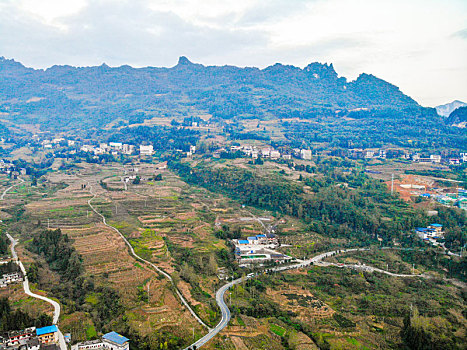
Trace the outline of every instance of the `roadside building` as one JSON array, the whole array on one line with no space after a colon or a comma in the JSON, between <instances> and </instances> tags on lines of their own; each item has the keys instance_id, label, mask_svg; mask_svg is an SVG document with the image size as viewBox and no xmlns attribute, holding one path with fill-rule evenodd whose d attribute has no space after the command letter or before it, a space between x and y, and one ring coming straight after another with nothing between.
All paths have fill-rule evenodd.
<instances>
[{"instance_id":1,"label":"roadside building","mask_svg":"<svg viewBox=\"0 0 467 350\"><path fill-rule=\"evenodd\" d=\"M104 344L108 349L113 350L129 350L129 339L113 331L104 335L103 334L102 340Z\"/></svg>"},{"instance_id":2,"label":"roadside building","mask_svg":"<svg viewBox=\"0 0 467 350\"><path fill-rule=\"evenodd\" d=\"M31 327L23 330L17 331L12 331L8 332L6 337L4 339L4 343L7 347L11 347L20 346L18 345L24 344L30 339L35 336L36 327Z\"/></svg>"},{"instance_id":3,"label":"roadside building","mask_svg":"<svg viewBox=\"0 0 467 350\"><path fill-rule=\"evenodd\" d=\"M50 326L44 327L36 329L36 334L39 341L39 342L43 344L56 343L58 342L58 329L56 325L52 325Z\"/></svg>"},{"instance_id":4,"label":"roadside building","mask_svg":"<svg viewBox=\"0 0 467 350\"><path fill-rule=\"evenodd\" d=\"M87 341L75 344L71 346L71 350L91 350L89 349L96 350L105 350L106 348L102 340L98 339L95 340Z\"/></svg>"}]
</instances>

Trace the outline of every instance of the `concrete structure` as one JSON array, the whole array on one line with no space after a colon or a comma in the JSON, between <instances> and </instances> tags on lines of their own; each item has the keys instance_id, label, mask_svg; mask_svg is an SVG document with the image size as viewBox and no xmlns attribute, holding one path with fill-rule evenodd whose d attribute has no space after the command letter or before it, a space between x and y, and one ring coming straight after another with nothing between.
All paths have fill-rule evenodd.
<instances>
[{"instance_id":1,"label":"concrete structure","mask_svg":"<svg viewBox=\"0 0 467 350\"><path fill-rule=\"evenodd\" d=\"M53 326L49 326L36 329L36 334L38 339L40 343L45 344L53 343L57 343L59 339L58 338L58 329L56 325L51 325Z\"/></svg>"},{"instance_id":2,"label":"concrete structure","mask_svg":"<svg viewBox=\"0 0 467 350\"><path fill-rule=\"evenodd\" d=\"M15 273L3 274L3 275L0 279L0 287L5 287L12 283L21 282L23 281L23 276L18 272L13 272Z\"/></svg>"},{"instance_id":3,"label":"concrete structure","mask_svg":"<svg viewBox=\"0 0 467 350\"><path fill-rule=\"evenodd\" d=\"M306 160L311 160L312 158L312 151L310 150L305 149L301 149L300 152L300 158Z\"/></svg>"},{"instance_id":4,"label":"concrete structure","mask_svg":"<svg viewBox=\"0 0 467 350\"><path fill-rule=\"evenodd\" d=\"M104 335L103 334L102 340L104 344L108 349L113 350L129 350L129 339L115 332L111 332Z\"/></svg>"},{"instance_id":5,"label":"concrete structure","mask_svg":"<svg viewBox=\"0 0 467 350\"><path fill-rule=\"evenodd\" d=\"M123 144L119 142L109 142L109 145L110 149L120 151L123 149Z\"/></svg>"},{"instance_id":6,"label":"concrete structure","mask_svg":"<svg viewBox=\"0 0 467 350\"><path fill-rule=\"evenodd\" d=\"M154 153L153 146L151 145L140 145L139 148L140 155L145 156L150 156Z\"/></svg>"},{"instance_id":7,"label":"concrete structure","mask_svg":"<svg viewBox=\"0 0 467 350\"><path fill-rule=\"evenodd\" d=\"M86 350L90 349L97 350L102 350L106 349L106 347L102 341L103 340L97 339L95 340L87 341L75 344L71 346L71 350Z\"/></svg>"},{"instance_id":8,"label":"concrete structure","mask_svg":"<svg viewBox=\"0 0 467 350\"><path fill-rule=\"evenodd\" d=\"M430 155L430 160L431 158L432 163L440 163L441 161L441 156L439 155Z\"/></svg>"},{"instance_id":9,"label":"concrete structure","mask_svg":"<svg viewBox=\"0 0 467 350\"><path fill-rule=\"evenodd\" d=\"M17 331L10 331L4 339L4 343L7 347L11 347L18 346L22 344L24 344L30 339L35 336L36 327L31 327L23 330Z\"/></svg>"}]
</instances>

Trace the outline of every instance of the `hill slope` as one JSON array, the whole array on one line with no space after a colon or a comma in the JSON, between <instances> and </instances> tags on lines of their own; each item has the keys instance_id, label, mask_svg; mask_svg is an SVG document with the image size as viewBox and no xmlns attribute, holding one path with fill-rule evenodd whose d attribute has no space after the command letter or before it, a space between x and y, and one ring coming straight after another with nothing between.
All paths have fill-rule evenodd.
<instances>
[{"instance_id":1,"label":"hill slope","mask_svg":"<svg viewBox=\"0 0 467 350\"><path fill-rule=\"evenodd\" d=\"M75 126L77 121L81 127L99 127L117 118L122 118L130 124L140 122L145 118L161 116L183 116L209 113L218 118L225 119L236 117L269 119L281 117L296 113L311 115L315 113L332 113L336 110L369 109L392 109L420 108L417 102L402 93L399 88L372 75L362 73L354 82L338 76L332 64L313 63L302 69L297 67L278 64L263 69L228 66L207 66L192 63L185 57L181 57L177 65L171 68L157 68L153 67L137 68L126 66L112 68L106 65L91 67L54 66L45 70L30 69L12 60L0 58L0 111L9 119L24 123L47 123L49 128L63 128Z\"/></svg>"}]
</instances>

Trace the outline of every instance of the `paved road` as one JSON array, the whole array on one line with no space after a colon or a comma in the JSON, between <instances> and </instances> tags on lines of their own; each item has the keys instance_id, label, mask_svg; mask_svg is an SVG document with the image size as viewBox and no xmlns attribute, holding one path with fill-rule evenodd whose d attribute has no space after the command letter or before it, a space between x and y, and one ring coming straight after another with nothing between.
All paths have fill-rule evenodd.
<instances>
[{"instance_id":1,"label":"paved road","mask_svg":"<svg viewBox=\"0 0 467 350\"><path fill-rule=\"evenodd\" d=\"M9 233L6 234L9 239L11 243L11 251L13 258L18 264L24 276L23 287L26 294L34 298L39 299L51 304L54 308L53 324L57 325L60 314L61 309L59 303L53 300L41 295L36 294L31 291L29 287L29 283L24 265L22 263L19 259L15 250L15 245L16 247L17 242ZM61 350L67 350L66 344L63 335L59 329L59 344Z\"/></svg>"},{"instance_id":2,"label":"paved road","mask_svg":"<svg viewBox=\"0 0 467 350\"><path fill-rule=\"evenodd\" d=\"M4 190L4 191L0 197L0 200L4 200L4 196L6 195L8 191L12 189L14 187L19 185L24 182L24 180L20 178L17 178L21 181L20 182L11 186Z\"/></svg>"},{"instance_id":3,"label":"paved road","mask_svg":"<svg viewBox=\"0 0 467 350\"><path fill-rule=\"evenodd\" d=\"M234 285L255 277L255 275L248 275L228 283L221 287L216 293L216 301L221 311L221 321L204 336L183 350L192 349L194 345L198 349L205 344L219 333L223 329L228 325L231 315L230 311L224 300L225 292ZM295 264L270 268L268 270L278 272L293 269L302 268L320 262L325 258L333 255L348 252L362 250L368 250L368 248L356 248L354 249L345 249L327 252L318 255L310 259L302 260Z\"/></svg>"},{"instance_id":4,"label":"paved road","mask_svg":"<svg viewBox=\"0 0 467 350\"><path fill-rule=\"evenodd\" d=\"M102 219L103 224L118 233L128 247L131 254L137 259L149 265L161 274L163 275L170 281L182 303L199 323L210 331L212 329L202 321L190 306L184 297L175 285L171 276L153 263L149 261L144 259L135 253L134 249L124 235L116 228L110 225L106 222L106 218L100 213L96 209L92 204L92 200L96 198L97 194L93 192L92 186L88 181L88 185L90 189L90 193L94 196L88 200L88 204L93 211Z\"/></svg>"}]
</instances>

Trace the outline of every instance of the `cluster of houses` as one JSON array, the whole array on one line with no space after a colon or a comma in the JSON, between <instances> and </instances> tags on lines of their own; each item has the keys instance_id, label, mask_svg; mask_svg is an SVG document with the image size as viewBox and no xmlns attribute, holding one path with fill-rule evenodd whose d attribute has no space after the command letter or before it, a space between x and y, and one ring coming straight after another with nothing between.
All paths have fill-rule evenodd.
<instances>
[{"instance_id":1,"label":"cluster of houses","mask_svg":"<svg viewBox=\"0 0 467 350\"><path fill-rule=\"evenodd\" d=\"M221 152L228 152L233 153L240 152L244 154L248 157L255 159L261 157L265 159L292 159L292 156L298 158L308 160L312 160L312 151L308 149L301 149L297 148L292 150L284 151L282 153L278 150L271 147L267 147L259 148L255 146L246 145L242 145L238 146L234 145L228 149L222 148L214 152L214 157L220 157Z\"/></svg>"},{"instance_id":2,"label":"cluster of houses","mask_svg":"<svg viewBox=\"0 0 467 350\"><path fill-rule=\"evenodd\" d=\"M240 267L246 267L255 264L263 264L267 262L274 262L278 263L293 259L290 257L274 250L276 248L281 245L276 234L270 233L267 234L260 234L242 239L237 239L231 240L235 247L234 250L235 256Z\"/></svg>"},{"instance_id":3,"label":"cluster of houses","mask_svg":"<svg viewBox=\"0 0 467 350\"><path fill-rule=\"evenodd\" d=\"M467 153L460 153L458 158L444 158L440 155L432 154L428 156L430 157L423 157L418 154L413 154L410 156L413 162L422 163L431 163L436 164L443 163L453 165L459 165L460 163L467 162Z\"/></svg>"},{"instance_id":4,"label":"cluster of houses","mask_svg":"<svg viewBox=\"0 0 467 350\"><path fill-rule=\"evenodd\" d=\"M467 190L462 188L457 188L457 193L434 194L428 193L421 193L419 196L423 198L429 198L434 200L441 204L448 206L456 206L462 209L467 210Z\"/></svg>"},{"instance_id":5,"label":"cluster of houses","mask_svg":"<svg viewBox=\"0 0 467 350\"><path fill-rule=\"evenodd\" d=\"M89 145L86 144L81 146L80 151L87 152L95 154L93 155L107 154L111 154L115 156L121 154L130 155L134 153L135 149L135 145L126 144L118 142L111 142L107 143L100 143L99 146Z\"/></svg>"},{"instance_id":6,"label":"cluster of houses","mask_svg":"<svg viewBox=\"0 0 467 350\"><path fill-rule=\"evenodd\" d=\"M425 241L434 245L438 245L439 244L439 240L444 239L443 225L436 223L434 223L425 228L421 227L415 228L415 232L419 238Z\"/></svg>"},{"instance_id":7,"label":"cluster of houses","mask_svg":"<svg viewBox=\"0 0 467 350\"><path fill-rule=\"evenodd\" d=\"M55 325L38 328L34 327L27 328L23 330L7 332L0 337L0 350L59 350L59 328ZM78 343L71 346L71 350L85 350L89 349L96 350L129 350L129 339L113 331L104 335L99 339ZM67 333L64 338L68 343L71 339L71 336Z\"/></svg>"},{"instance_id":8,"label":"cluster of houses","mask_svg":"<svg viewBox=\"0 0 467 350\"><path fill-rule=\"evenodd\" d=\"M58 350L59 348L58 344L59 340L58 331L59 333L58 327L55 325L48 326L39 328L33 327L18 331L11 331L4 334L0 338L0 349L11 350L37 350L41 349L48 350Z\"/></svg>"},{"instance_id":9,"label":"cluster of houses","mask_svg":"<svg viewBox=\"0 0 467 350\"><path fill-rule=\"evenodd\" d=\"M22 272L11 272L13 273L9 273L3 274L1 278L0 279L0 288L4 288L11 284L21 282L23 281L23 277L21 273Z\"/></svg>"}]
</instances>

